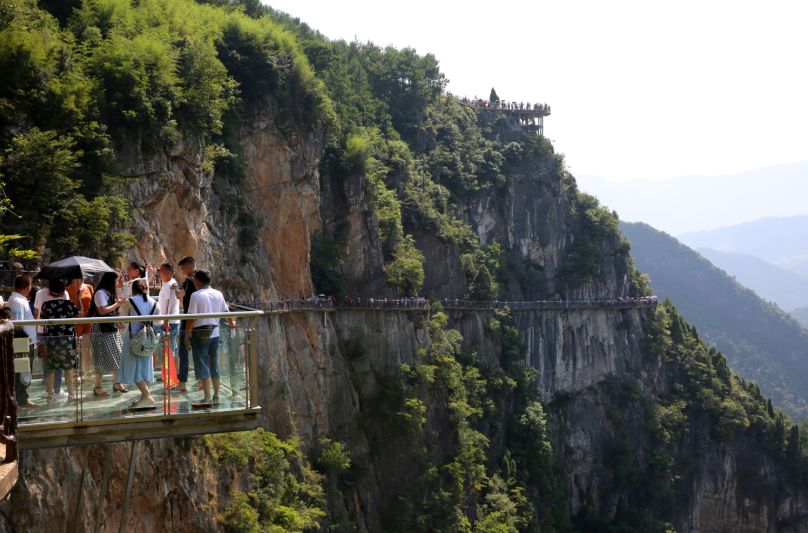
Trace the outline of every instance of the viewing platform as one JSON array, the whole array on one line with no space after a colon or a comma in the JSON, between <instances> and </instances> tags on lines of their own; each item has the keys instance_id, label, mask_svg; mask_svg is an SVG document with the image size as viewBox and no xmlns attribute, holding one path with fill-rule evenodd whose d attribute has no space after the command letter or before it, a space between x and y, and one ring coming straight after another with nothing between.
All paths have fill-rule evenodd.
<instances>
[{"instance_id":1,"label":"viewing platform","mask_svg":"<svg viewBox=\"0 0 808 533\"><path fill-rule=\"evenodd\" d=\"M473 99L463 98L459 100L462 104L472 108L481 113L487 112L500 114L512 117L519 122L522 129L543 135L543 122L545 117L551 115L551 109L549 105L542 103L516 102L512 102L500 100L491 101L482 99Z\"/></svg>"},{"instance_id":2,"label":"viewing platform","mask_svg":"<svg viewBox=\"0 0 808 533\"><path fill-rule=\"evenodd\" d=\"M195 406L202 400L203 391L195 387L193 358L189 354L190 366L188 392L177 392L176 368L170 339L164 335L161 345L149 361L155 368L155 380L148 385L155 400L155 406L140 407L132 405L141 395L135 386L125 393L114 392L112 374L100 378L104 395L99 395L95 385L92 353L94 342L93 335L110 335L103 333L87 333L76 340L74 350L78 362L72 398L67 395L68 389L66 381L61 384L61 394L49 399L44 382L43 359L27 357L28 337L14 341L14 362L24 366L30 360L31 383L28 387L28 397L37 407L17 407L17 439L20 450L117 442L256 429L261 408L257 402L257 366L258 348L254 321L263 315L262 311L249 309L217 314L182 314L183 319L215 318L220 321L219 367L221 374L219 395L210 406L202 408ZM13 326L69 325L142 322L144 318L136 316L16 321ZM158 325L163 319L176 320L176 315L155 315L150 318ZM39 335L40 343L50 344L58 338ZM236 327L228 328L224 321L230 319L236 320Z\"/></svg>"},{"instance_id":3,"label":"viewing platform","mask_svg":"<svg viewBox=\"0 0 808 533\"><path fill-rule=\"evenodd\" d=\"M261 408L257 403L257 362L259 351L254 321L264 315L292 313L322 313L368 311L428 313L434 303L424 298L352 298L339 302L327 297L316 298L263 302L247 302L249 307L231 305L239 310L228 313L205 315L182 315L183 319L215 318L221 321L220 332L219 367L221 371L219 396L213 404L204 408L196 408L204 393L194 385L194 367L191 361L187 392L178 392L172 370L176 367L169 338L164 338L154 358L155 380L149 384L149 391L156 401L155 406L141 407L131 405L141 394L133 387L127 394L113 391L113 374L104 375L101 379L104 395L99 395L95 388L92 352L96 333L87 333L77 339L75 346L77 365L73 396L69 398L67 383L61 383L61 394L49 399L45 385L44 358L29 358L27 337L14 341L14 366L30 362L31 382L27 390L29 398L37 407L17 407L17 443L20 450L116 442L255 429ZM512 313L543 311L566 311L586 309L612 310L655 307L658 303L655 297L588 300L484 301L445 299L440 302L445 312L488 311L508 308ZM143 322L140 316L115 317L16 321L13 326L47 326ZM177 315L156 315L150 318L157 324L166 319L176 319ZM224 322L227 318L237 320L235 328L227 327ZM40 335L39 342L47 344L55 339ZM11 334L7 326L6 338Z\"/></svg>"}]
</instances>

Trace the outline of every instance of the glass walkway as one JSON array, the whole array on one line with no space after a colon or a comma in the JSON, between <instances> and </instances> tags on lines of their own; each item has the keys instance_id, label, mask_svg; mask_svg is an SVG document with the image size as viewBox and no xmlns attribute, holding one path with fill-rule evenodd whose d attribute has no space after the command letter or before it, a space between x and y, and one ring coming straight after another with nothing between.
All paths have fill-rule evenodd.
<instances>
[{"instance_id":1,"label":"glass walkway","mask_svg":"<svg viewBox=\"0 0 808 533\"><path fill-rule=\"evenodd\" d=\"M255 429L258 424L257 388L255 379L257 350L254 321L262 315L261 311L243 310L229 313L201 315L183 315L184 319L216 318L220 320L218 351L219 384L209 402L204 402L203 383L196 383L193 359L189 353L190 367L186 391L180 391L176 371L179 365L170 337L164 336L152 357L136 356L127 351L129 342L124 335L121 365L150 365L155 379L146 383L154 404L138 404L142 392L133 384L123 383L128 392L117 392L118 373L105 373L96 381L97 352L104 344L92 336L115 336L119 333L86 333L78 338L47 336L42 326L81 325L89 322L116 323L125 334L127 323L143 321L137 317L16 321L15 326L35 325L40 327L37 344L47 346L47 357L39 358L37 349L25 348L29 338L15 339L15 366L31 368L27 398L37 406L18 408L18 441L20 450L136 440ZM48 368L48 362L66 355L75 362L75 371L64 371L59 388L57 372ZM153 316L156 326L162 319L175 317Z\"/></svg>"}]
</instances>

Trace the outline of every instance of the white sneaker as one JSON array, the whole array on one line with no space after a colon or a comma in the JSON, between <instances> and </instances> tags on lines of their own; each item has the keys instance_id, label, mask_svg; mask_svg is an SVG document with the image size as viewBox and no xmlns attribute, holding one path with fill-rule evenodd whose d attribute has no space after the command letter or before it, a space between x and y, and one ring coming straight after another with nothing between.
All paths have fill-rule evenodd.
<instances>
[{"instance_id":1,"label":"white sneaker","mask_svg":"<svg viewBox=\"0 0 808 533\"><path fill-rule=\"evenodd\" d=\"M58 393L54 393L53 396L54 398L59 399L63 399L68 397L68 395L65 391L61 391Z\"/></svg>"}]
</instances>

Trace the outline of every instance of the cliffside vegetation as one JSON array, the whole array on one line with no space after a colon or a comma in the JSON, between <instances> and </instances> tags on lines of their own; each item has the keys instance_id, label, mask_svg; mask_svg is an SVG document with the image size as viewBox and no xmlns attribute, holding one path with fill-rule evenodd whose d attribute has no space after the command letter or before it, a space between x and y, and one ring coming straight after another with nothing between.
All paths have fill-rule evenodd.
<instances>
[{"instance_id":1,"label":"cliffside vegetation","mask_svg":"<svg viewBox=\"0 0 808 533\"><path fill-rule=\"evenodd\" d=\"M542 157L554 162L552 172L568 175L548 140L511 129L501 122L480 123L475 112L443 93L446 81L434 56L355 42L330 41L302 24L253 2L149 0L135 3L124 0L97 0L37 3L33 0L3 0L0 4L0 67L10 81L0 90L0 146L5 193L14 208L2 218L9 232L24 236L14 246L51 257L80 253L114 259L133 243L126 220L135 206L128 206L123 193L135 169L121 166L121 153L170 154L179 144L199 146L225 215L241 227L238 241L244 262L255 245L254 219L239 200L244 172L238 139L245 117L268 112L282 136L317 128L327 132L327 151L322 170L339 179L360 175L364 181L384 260L387 280L401 295L417 294L423 282L423 259L411 237L421 230L459 247L469 298L497 298L503 267L497 242L483 248L462 215L465 200L481 189L507 186L506 179L530 179L524 169ZM613 233L613 217L576 190L573 194L581 202L582 236L567 266L567 287L588 279L599 249L586 236L590 230ZM347 289L339 278L340 249L332 247L330 254L314 249L312 270L317 291L338 294ZM340 241L332 233L315 244Z\"/></svg>"},{"instance_id":2,"label":"cliffside vegetation","mask_svg":"<svg viewBox=\"0 0 808 533\"><path fill-rule=\"evenodd\" d=\"M235 133L243 116L265 106L274 110L279 129L294 130L316 122L334 122L333 110L321 81L317 79L292 35L269 18L254 19L236 11L200 5L190 0L151 0L140 2L105 0L43 2L40 10L34 0L1 0L0 5L0 69L7 80L0 89L0 172L3 176L5 194L13 206L3 217L3 226L24 237L15 244L55 257L76 253L114 259L134 243L125 226L130 210L121 191L129 180L118 156L123 149L151 154L170 153L179 142L200 145L216 175L218 188L237 201L241 170ZM246 224L250 218L231 201L232 215Z\"/></svg>"},{"instance_id":3,"label":"cliffside vegetation","mask_svg":"<svg viewBox=\"0 0 808 533\"><path fill-rule=\"evenodd\" d=\"M643 224L623 224L622 229L631 241L633 253L640 267L651 275L651 284L656 294L671 299L692 324L696 325L706 341L727 355L731 365L739 375L759 383L765 395L769 396L791 416L802 418L808 414L808 373L802 363L808 350L808 332L798 323L775 306L763 300L750 290L743 287L694 251L681 244L672 237Z\"/></svg>"},{"instance_id":4,"label":"cliffside vegetation","mask_svg":"<svg viewBox=\"0 0 808 533\"><path fill-rule=\"evenodd\" d=\"M403 364L393 373L377 376L379 386L371 396L360 398L364 430L370 441L370 456L365 459L379 472L384 472L386 490L382 497L380 514L384 531L494 532L499 531L569 531L571 524L565 506L564 480L547 429L545 412L533 383L535 372L524 364L524 346L508 312L502 311L491 317L486 327L501 352L500 365L482 364L476 353L461 349L461 334L447 326L447 317L437 303L428 320L430 346L418 352L414 364ZM362 359L374 356L365 349L365 340L354 335L343 350L353 365L364 365ZM366 474L361 469L348 473L344 481Z\"/></svg>"},{"instance_id":5,"label":"cliffside vegetation","mask_svg":"<svg viewBox=\"0 0 808 533\"><path fill-rule=\"evenodd\" d=\"M233 468L239 471L248 471L248 491L233 489L229 495L230 500L218 516L218 522L226 532L257 532L261 531L290 532L312 531L318 528L325 515L325 501L322 475L315 471L303 461L297 442L280 440L272 433L259 429L249 432L205 436L204 441L214 461L222 468Z\"/></svg>"}]
</instances>

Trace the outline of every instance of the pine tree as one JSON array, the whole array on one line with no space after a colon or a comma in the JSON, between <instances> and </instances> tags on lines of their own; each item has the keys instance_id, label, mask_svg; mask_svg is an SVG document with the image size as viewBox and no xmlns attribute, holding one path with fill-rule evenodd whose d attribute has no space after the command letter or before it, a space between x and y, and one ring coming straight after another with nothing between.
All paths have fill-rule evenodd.
<instances>
[{"instance_id":1,"label":"pine tree","mask_svg":"<svg viewBox=\"0 0 808 533\"><path fill-rule=\"evenodd\" d=\"M495 102L499 102L500 100L494 88L492 87L489 98L489 101L493 103Z\"/></svg>"}]
</instances>

